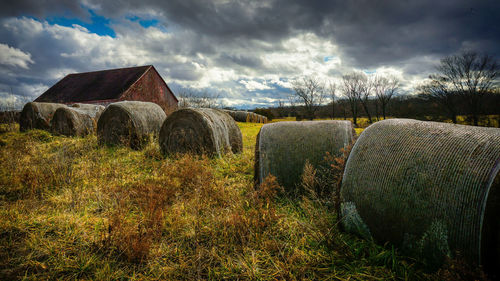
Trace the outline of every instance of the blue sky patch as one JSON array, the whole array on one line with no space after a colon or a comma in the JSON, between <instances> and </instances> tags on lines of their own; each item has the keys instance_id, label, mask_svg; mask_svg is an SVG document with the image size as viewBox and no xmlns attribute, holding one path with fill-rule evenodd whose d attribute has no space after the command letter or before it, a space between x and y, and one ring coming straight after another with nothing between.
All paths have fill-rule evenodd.
<instances>
[{"instance_id":1,"label":"blue sky patch","mask_svg":"<svg viewBox=\"0 0 500 281\"><path fill-rule=\"evenodd\" d=\"M126 18L131 21L136 22L138 22L142 27L147 28L152 26L156 26L155 27L159 24L159 21L156 19L147 19L141 18L137 16L127 16Z\"/></svg>"},{"instance_id":2,"label":"blue sky patch","mask_svg":"<svg viewBox=\"0 0 500 281\"><path fill-rule=\"evenodd\" d=\"M91 15L90 22L86 22L76 18L58 17L50 17L46 19L49 24L57 24L63 26L71 27L75 24L79 25L86 28L91 32L99 35L104 36L116 37L115 31L109 26L110 22L109 19L96 14L95 12L89 9L88 11Z\"/></svg>"},{"instance_id":3,"label":"blue sky patch","mask_svg":"<svg viewBox=\"0 0 500 281\"><path fill-rule=\"evenodd\" d=\"M336 57L334 56L325 56L323 59L324 62L327 62L332 60Z\"/></svg>"}]
</instances>

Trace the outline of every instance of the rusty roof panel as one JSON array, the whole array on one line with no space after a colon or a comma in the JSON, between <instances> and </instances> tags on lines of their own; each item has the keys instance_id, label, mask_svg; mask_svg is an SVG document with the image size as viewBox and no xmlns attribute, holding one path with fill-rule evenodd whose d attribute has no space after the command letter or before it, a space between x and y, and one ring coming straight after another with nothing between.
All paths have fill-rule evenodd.
<instances>
[{"instance_id":1,"label":"rusty roof panel","mask_svg":"<svg viewBox=\"0 0 500 281\"><path fill-rule=\"evenodd\" d=\"M129 88L152 66L148 65L146 66L132 67L82 73L70 74L65 77L50 88L35 100L38 102L57 102L61 103L74 102L81 102L97 100L117 99Z\"/></svg>"}]
</instances>

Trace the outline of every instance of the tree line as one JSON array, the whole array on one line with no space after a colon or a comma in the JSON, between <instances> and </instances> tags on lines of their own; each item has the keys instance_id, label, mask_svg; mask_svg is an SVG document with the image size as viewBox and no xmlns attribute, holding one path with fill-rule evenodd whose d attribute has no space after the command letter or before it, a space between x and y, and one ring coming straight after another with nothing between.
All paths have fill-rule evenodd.
<instances>
[{"instance_id":1,"label":"tree line","mask_svg":"<svg viewBox=\"0 0 500 281\"><path fill-rule=\"evenodd\" d=\"M458 115L466 115L470 124L478 125L482 115L500 114L499 69L499 65L493 56L469 51L443 58L436 68L436 73L429 75L428 79L418 86L414 94L406 95L401 94L401 83L395 76L369 75L362 72L352 72L343 75L338 83L326 83L312 76L302 78L293 83L293 92L287 101L279 101L278 106L268 110L258 109L261 114L269 114L268 118L288 116L294 116L298 119L329 118L352 118L355 125L358 125L358 117L366 117L369 123L387 118L389 116L433 120L449 119L456 124Z\"/></svg>"}]
</instances>

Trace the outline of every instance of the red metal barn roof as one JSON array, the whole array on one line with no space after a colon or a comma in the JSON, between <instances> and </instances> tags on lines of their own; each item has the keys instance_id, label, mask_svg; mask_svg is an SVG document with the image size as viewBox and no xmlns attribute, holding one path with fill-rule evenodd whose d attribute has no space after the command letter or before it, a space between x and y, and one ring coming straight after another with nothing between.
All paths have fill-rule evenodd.
<instances>
[{"instance_id":1,"label":"red metal barn roof","mask_svg":"<svg viewBox=\"0 0 500 281\"><path fill-rule=\"evenodd\" d=\"M146 66L132 67L81 73L69 74L50 88L35 100L37 102L52 102L63 103L82 102L102 100L117 100L151 68L155 69L151 64Z\"/></svg>"}]
</instances>

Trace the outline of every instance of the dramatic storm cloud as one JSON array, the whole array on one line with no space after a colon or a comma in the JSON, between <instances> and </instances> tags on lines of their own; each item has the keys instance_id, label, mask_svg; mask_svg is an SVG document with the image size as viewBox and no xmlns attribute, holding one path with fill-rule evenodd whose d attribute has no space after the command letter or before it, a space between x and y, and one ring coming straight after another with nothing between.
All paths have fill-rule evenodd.
<instances>
[{"instance_id":1,"label":"dramatic storm cloud","mask_svg":"<svg viewBox=\"0 0 500 281\"><path fill-rule=\"evenodd\" d=\"M409 92L429 74L442 57L464 50L474 50L498 56L500 52L500 25L496 22L500 15L500 1L426 1L301 1L285 0L263 1L198 0L144 1L99 1L95 0L69 1L19 1L4 3L0 12L0 104L20 104L33 99L64 76L70 73L149 64L153 64L174 91L187 88L219 94L226 105L242 108L273 105L280 99L286 99L293 80L305 76L314 76L326 81L337 81L343 73L355 70L376 74L388 73L399 77L404 83L403 91Z\"/></svg>"}]
</instances>

